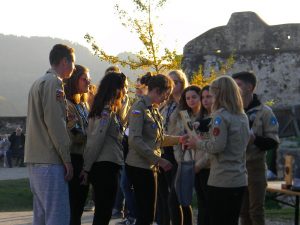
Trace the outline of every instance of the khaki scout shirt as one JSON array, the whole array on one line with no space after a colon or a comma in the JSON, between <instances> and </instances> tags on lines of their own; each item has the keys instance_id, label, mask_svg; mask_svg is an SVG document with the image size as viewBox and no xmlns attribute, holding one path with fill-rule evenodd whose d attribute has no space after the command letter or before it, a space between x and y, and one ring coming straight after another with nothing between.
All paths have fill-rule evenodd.
<instances>
[{"instance_id":1,"label":"khaki scout shirt","mask_svg":"<svg viewBox=\"0 0 300 225\"><path fill-rule=\"evenodd\" d=\"M71 140L70 151L71 154L77 154L82 155L85 147L87 135L86 134L86 130L83 119L84 120L78 111L75 104L69 100L67 98L67 126L69 134ZM71 132L73 131L70 131L76 127L79 131L75 134ZM81 103L83 108L84 106L87 110L85 103Z\"/></svg>"},{"instance_id":2,"label":"khaki scout shirt","mask_svg":"<svg viewBox=\"0 0 300 225\"><path fill-rule=\"evenodd\" d=\"M108 107L105 107L101 114L101 117L98 117L89 119L89 123L87 131L87 141L86 148L84 152L84 171L90 171L92 166L94 162L99 162L106 161L115 163L119 165L124 165L123 148L122 143L123 137L123 133L122 128L120 122L117 117L115 112L110 111Z\"/></svg>"},{"instance_id":3,"label":"khaki scout shirt","mask_svg":"<svg viewBox=\"0 0 300 225\"><path fill-rule=\"evenodd\" d=\"M246 114L233 114L222 108L213 113L212 118L212 124L210 130L210 139L197 141L197 149L208 152L210 155L211 168L208 183L209 186L224 187L241 187L247 185L247 174L245 162L246 158L246 150L249 139L249 126L248 119Z\"/></svg>"},{"instance_id":4,"label":"khaki scout shirt","mask_svg":"<svg viewBox=\"0 0 300 225\"><path fill-rule=\"evenodd\" d=\"M259 136L272 138L274 140L279 143L280 142L279 138L278 133L279 126L276 118L271 108L263 104L258 106L251 109L247 111L248 117L253 123L252 128L254 135ZM266 163L265 165L266 157L266 149L259 149L255 144L249 144L247 148L246 159L247 157L247 170L255 170L259 169L264 172L259 174L265 177L265 173Z\"/></svg>"},{"instance_id":5,"label":"khaki scout shirt","mask_svg":"<svg viewBox=\"0 0 300 225\"><path fill-rule=\"evenodd\" d=\"M50 69L45 75L34 82L29 92L28 103L27 122L25 146L25 163L37 163L58 164L71 162L69 149L70 141L66 125L66 108L62 81L54 70Z\"/></svg>"},{"instance_id":6,"label":"khaki scout shirt","mask_svg":"<svg viewBox=\"0 0 300 225\"><path fill-rule=\"evenodd\" d=\"M161 152L160 147L167 146L172 146L179 143L179 137L175 136L169 136L163 134L162 122L162 118L158 110L152 106L149 96L143 96L134 103L131 109L129 117L129 152L127 156L126 163L131 166L143 168L148 169L152 169L156 165L157 165L160 158Z\"/></svg>"}]
</instances>

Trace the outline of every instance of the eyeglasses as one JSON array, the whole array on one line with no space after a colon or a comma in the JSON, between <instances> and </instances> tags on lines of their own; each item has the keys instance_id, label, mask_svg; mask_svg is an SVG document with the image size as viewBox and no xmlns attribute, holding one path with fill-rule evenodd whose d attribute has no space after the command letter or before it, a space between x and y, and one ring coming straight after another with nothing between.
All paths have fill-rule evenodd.
<instances>
[{"instance_id":1,"label":"eyeglasses","mask_svg":"<svg viewBox=\"0 0 300 225\"><path fill-rule=\"evenodd\" d=\"M80 79L88 83L91 83L91 79L90 78L80 77Z\"/></svg>"}]
</instances>

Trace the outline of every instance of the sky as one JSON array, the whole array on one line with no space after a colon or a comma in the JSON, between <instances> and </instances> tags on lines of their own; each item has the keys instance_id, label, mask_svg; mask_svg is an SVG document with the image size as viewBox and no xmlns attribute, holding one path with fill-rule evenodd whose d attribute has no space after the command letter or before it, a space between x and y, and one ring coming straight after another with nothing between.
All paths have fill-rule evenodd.
<instances>
[{"instance_id":1,"label":"sky","mask_svg":"<svg viewBox=\"0 0 300 225\"><path fill-rule=\"evenodd\" d=\"M134 53L142 47L136 35L129 32L129 30L123 27L114 9L116 0L0 0L0 6L1 10L0 17L0 33L5 34L11 34L21 36L46 36L64 39L81 44L88 47L90 45L84 40L84 36L87 32L94 37L98 45L104 49L108 54L117 54L125 51ZM184 45L191 40L214 27L226 25L232 12L249 11L256 12L267 24L272 25L290 23L300 23L300 15L297 0L188 0L168 0L166 5L161 9L155 13L158 17L156 30L162 46L171 49L175 49L180 53L182 53ZM132 5L132 0L118 0L123 8L130 10L128 6Z\"/></svg>"}]
</instances>

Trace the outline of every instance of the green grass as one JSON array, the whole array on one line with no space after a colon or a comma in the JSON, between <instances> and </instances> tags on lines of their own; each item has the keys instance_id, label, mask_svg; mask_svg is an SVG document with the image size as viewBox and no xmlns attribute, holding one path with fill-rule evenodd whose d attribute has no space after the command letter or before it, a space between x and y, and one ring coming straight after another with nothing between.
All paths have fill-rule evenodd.
<instances>
[{"instance_id":1,"label":"green grass","mask_svg":"<svg viewBox=\"0 0 300 225\"><path fill-rule=\"evenodd\" d=\"M265 212L265 217L272 220L278 220L276 219L285 220L293 220L294 218L294 208L288 207L289 208L275 209L266 209Z\"/></svg>"},{"instance_id":2,"label":"green grass","mask_svg":"<svg viewBox=\"0 0 300 225\"><path fill-rule=\"evenodd\" d=\"M29 180L27 179L21 179L19 180L10 180L0 181L0 211L3 212L23 211L32 210L32 196L29 185Z\"/></svg>"}]
</instances>

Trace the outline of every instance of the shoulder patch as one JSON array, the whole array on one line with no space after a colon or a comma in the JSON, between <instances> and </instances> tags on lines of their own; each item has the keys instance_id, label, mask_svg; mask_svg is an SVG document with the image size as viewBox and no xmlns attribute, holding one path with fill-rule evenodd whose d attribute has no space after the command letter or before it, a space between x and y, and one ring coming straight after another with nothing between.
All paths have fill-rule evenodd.
<instances>
[{"instance_id":1,"label":"shoulder patch","mask_svg":"<svg viewBox=\"0 0 300 225\"><path fill-rule=\"evenodd\" d=\"M274 126L277 125L278 121L277 120L273 115L270 120L270 125Z\"/></svg>"},{"instance_id":2,"label":"shoulder patch","mask_svg":"<svg viewBox=\"0 0 300 225\"><path fill-rule=\"evenodd\" d=\"M219 136L220 132L220 128L216 127L213 129L213 135L215 136Z\"/></svg>"},{"instance_id":3,"label":"shoulder patch","mask_svg":"<svg viewBox=\"0 0 300 225\"><path fill-rule=\"evenodd\" d=\"M61 89L56 89L56 100L59 101L63 102L64 100L64 91Z\"/></svg>"},{"instance_id":4,"label":"shoulder patch","mask_svg":"<svg viewBox=\"0 0 300 225\"><path fill-rule=\"evenodd\" d=\"M219 126L220 125L222 121L221 117L217 116L214 120L214 125Z\"/></svg>"}]
</instances>

